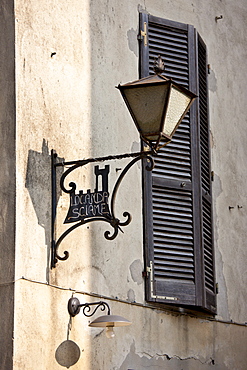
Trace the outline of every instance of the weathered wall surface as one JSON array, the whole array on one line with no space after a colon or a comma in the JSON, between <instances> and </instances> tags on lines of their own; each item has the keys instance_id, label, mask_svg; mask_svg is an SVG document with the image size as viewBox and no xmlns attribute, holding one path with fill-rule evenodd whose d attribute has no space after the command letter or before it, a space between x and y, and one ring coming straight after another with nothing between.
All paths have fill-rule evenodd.
<instances>
[{"instance_id":1,"label":"weathered wall surface","mask_svg":"<svg viewBox=\"0 0 247 370\"><path fill-rule=\"evenodd\" d=\"M34 365L38 369L59 369L73 365L72 369L143 369L147 368L156 369L218 369L245 369L246 363L245 351L246 345L246 327L205 320L167 313L161 311L134 305L120 303L107 300L113 311L132 319L133 323L130 327L115 328L115 339L107 339L102 328L91 328L87 326L89 319L80 314L70 321L66 305L73 292L23 280L17 282L18 298L16 302L16 326L21 335L16 337L14 365L15 369L32 369ZM87 295L77 293L76 295L82 302L96 301Z\"/></svg>"},{"instance_id":2,"label":"weathered wall surface","mask_svg":"<svg viewBox=\"0 0 247 370\"><path fill-rule=\"evenodd\" d=\"M0 46L1 50L0 55L0 145L1 149L0 164L0 201L1 205L0 216L0 246L1 250L0 265L0 325L1 329L0 338L0 346L1 350L0 361L0 369L12 369L13 328L14 306L14 285L15 237L15 135L15 75L14 62L15 58L14 31L14 10L13 1L2 1L0 5Z\"/></svg>"},{"instance_id":3,"label":"weathered wall surface","mask_svg":"<svg viewBox=\"0 0 247 370\"><path fill-rule=\"evenodd\" d=\"M244 369L247 360L245 348L247 340L246 322L246 267L245 226L247 218L245 161L246 155L246 41L245 22L247 15L246 2L196 0L192 2L148 0L120 2L116 0L85 1L15 0L16 43L17 185L16 241L16 265L14 369L58 369L69 366L78 359L73 369L113 370L120 369ZM50 149L55 149L59 157L70 160L139 150L139 139L128 112L115 85L138 78L138 15L141 10L156 16L194 25L207 44L211 71L209 77L212 144L212 163L216 178L213 182L217 280L219 284L217 321L209 321L146 307L144 298L142 217L141 192L141 168L137 164L128 174L121 187L118 195L116 213L120 218L126 209L133 215L132 223L113 241L105 241L103 233L111 228L104 224L90 224L77 229L66 238L58 250L61 256L66 249L70 252L69 260L59 262L56 268L50 271L51 209ZM116 329L116 337L111 341L107 340L101 329L91 329L87 326L88 320L81 314L69 321L67 302L73 292L82 302L99 300L102 295L111 306L112 311L132 320L132 326ZM93 166L88 165L76 174L79 189L95 189ZM58 221L62 222L66 215L68 204L67 195L59 196ZM112 161L109 183L111 190L123 163ZM64 227L57 223L58 236ZM223 14L223 19L216 22L215 17Z\"/></svg>"}]
</instances>

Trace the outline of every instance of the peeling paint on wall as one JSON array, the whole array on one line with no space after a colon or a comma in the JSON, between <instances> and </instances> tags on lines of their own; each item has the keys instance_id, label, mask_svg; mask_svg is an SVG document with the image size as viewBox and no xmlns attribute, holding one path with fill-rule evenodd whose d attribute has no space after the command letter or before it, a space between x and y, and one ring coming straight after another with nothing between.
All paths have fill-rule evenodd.
<instances>
[{"instance_id":1,"label":"peeling paint on wall","mask_svg":"<svg viewBox=\"0 0 247 370\"><path fill-rule=\"evenodd\" d=\"M134 30L132 27L129 31L128 29L127 35L129 48L137 57L138 55L138 51L137 34L137 30Z\"/></svg>"},{"instance_id":2,"label":"peeling paint on wall","mask_svg":"<svg viewBox=\"0 0 247 370\"><path fill-rule=\"evenodd\" d=\"M127 292L127 297L128 301L133 302L135 302L135 293L133 289L129 289L128 294Z\"/></svg>"},{"instance_id":3,"label":"peeling paint on wall","mask_svg":"<svg viewBox=\"0 0 247 370\"><path fill-rule=\"evenodd\" d=\"M207 369L211 369L215 364L215 360L212 358L207 359L204 361L195 356L195 357L182 358L177 355L159 354L152 355L147 353L136 353L135 342L133 342L130 348L130 350L124 361L118 370L137 370L141 369L158 370L170 369L177 370L184 370L188 369L190 370ZM226 367L221 368L222 370Z\"/></svg>"},{"instance_id":4,"label":"peeling paint on wall","mask_svg":"<svg viewBox=\"0 0 247 370\"><path fill-rule=\"evenodd\" d=\"M208 86L210 91L215 92L217 91L217 80L215 74L213 70L210 70L210 73L208 79Z\"/></svg>"},{"instance_id":5,"label":"peeling paint on wall","mask_svg":"<svg viewBox=\"0 0 247 370\"><path fill-rule=\"evenodd\" d=\"M142 274L143 268L142 263L140 259L136 260L130 265L130 270L131 276L134 282L135 282L139 285L143 283L143 279Z\"/></svg>"},{"instance_id":6,"label":"peeling paint on wall","mask_svg":"<svg viewBox=\"0 0 247 370\"><path fill-rule=\"evenodd\" d=\"M146 5L144 0L144 4L145 8L143 8L143 7L140 3L138 6L138 12L140 12L148 14L148 12L146 10Z\"/></svg>"},{"instance_id":7,"label":"peeling paint on wall","mask_svg":"<svg viewBox=\"0 0 247 370\"><path fill-rule=\"evenodd\" d=\"M215 173L214 174L214 180L213 185L214 195L215 199L219 197L223 191L222 184L220 177Z\"/></svg>"}]
</instances>

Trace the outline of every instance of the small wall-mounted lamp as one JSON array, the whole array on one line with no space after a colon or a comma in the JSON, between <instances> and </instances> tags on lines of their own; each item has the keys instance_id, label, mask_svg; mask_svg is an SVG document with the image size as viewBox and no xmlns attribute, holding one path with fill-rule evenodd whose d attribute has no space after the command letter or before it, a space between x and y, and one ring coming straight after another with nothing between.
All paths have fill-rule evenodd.
<instances>
[{"instance_id":1,"label":"small wall-mounted lamp","mask_svg":"<svg viewBox=\"0 0 247 370\"><path fill-rule=\"evenodd\" d=\"M93 316L96 311L100 308L102 312L107 309L107 315L100 316L93 321L88 325L91 327L101 327L106 328L106 334L107 338L112 338L116 335L114 334L113 327L127 326L131 324L131 322L123 317L118 315L111 315L109 305L105 302L101 301L99 302L87 303L81 304L78 298L73 297L68 300L68 310L69 314L73 317L79 314L81 308L84 315L88 317ZM91 306L96 306L92 311Z\"/></svg>"},{"instance_id":2,"label":"small wall-mounted lamp","mask_svg":"<svg viewBox=\"0 0 247 370\"><path fill-rule=\"evenodd\" d=\"M131 167L139 160L146 159L147 164L146 169L150 171L154 168L154 161L153 156L158 154L157 151L170 142L178 126L189 109L196 96L196 95L182 86L167 78L162 75L164 71L164 64L160 55L156 60L154 66L154 74L136 81L121 85L117 87L120 91L143 141L148 145L147 150L135 153L131 153L95 158L91 158L74 161L58 161L57 154L52 150L52 234L51 257L51 268L55 267L58 260L62 261L67 260L69 256L69 252L65 251L62 257L58 252L58 248L61 243L68 234L75 229L80 226L93 221L102 221L108 223L113 228L113 232L106 231L104 235L106 239L111 240L115 239L122 227L127 226L131 221L131 216L128 211L123 213L124 220L122 221L115 216L115 200L118 189L122 180ZM124 168L118 178L113 189L110 202L108 202L109 195L108 188L108 175L111 168L107 164L104 169L99 169L99 166L95 166L96 189L92 192L89 188L86 193L82 190L76 191L76 185L73 181L66 185L67 176L77 169L90 163L110 161L125 158L133 158ZM56 185L57 187L56 171L59 167L66 168L60 178L60 190L70 195L70 206L64 222L66 224L74 223L56 239L55 227L57 203L57 196ZM102 177L102 192L98 188L98 178Z\"/></svg>"}]
</instances>

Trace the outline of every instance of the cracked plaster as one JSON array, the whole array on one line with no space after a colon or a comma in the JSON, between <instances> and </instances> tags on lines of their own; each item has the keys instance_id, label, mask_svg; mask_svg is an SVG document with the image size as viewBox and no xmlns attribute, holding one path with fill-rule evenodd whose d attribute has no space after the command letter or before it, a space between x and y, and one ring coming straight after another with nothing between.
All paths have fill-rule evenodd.
<instances>
[{"instance_id":1,"label":"cracked plaster","mask_svg":"<svg viewBox=\"0 0 247 370\"><path fill-rule=\"evenodd\" d=\"M140 353L136 353L135 340L131 345L130 350L128 354L118 370L142 370L140 369L159 370L169 369L178 370L194 370L203 369L212 369L212 367L216 369L223 369L225 368L220 368L215 364L215 360L212 358L205 359L203 360L195 356L187 357L181 357L175 354L174 355L170 355L166 353L162 354L157 353L154 355L144 352ZM132 365L135 364L135 367Z\"/></svg>"}]
</instances>

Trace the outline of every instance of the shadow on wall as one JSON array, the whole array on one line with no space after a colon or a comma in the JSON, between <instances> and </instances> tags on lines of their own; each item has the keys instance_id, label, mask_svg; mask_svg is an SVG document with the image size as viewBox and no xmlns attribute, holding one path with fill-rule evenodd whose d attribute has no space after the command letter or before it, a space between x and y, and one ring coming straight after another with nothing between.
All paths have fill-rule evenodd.
<instances>
[{"instance_id":1,"label":"shadow on wall","mask_svg":"<svg viewBox=\"0 0 247 370\"><path fill-rule=\"evenodd\" d=\"M80 357L80 349L78 345L74 342L70 340L66 340L60 344L56 351L55 356L57 363L62 366L68 368L72 366L76 363L77 363Z\"/></svg>"},{"instance_id":2,"label":"shadow on wall","mask_svg":"<svg viewBox=\"0 0 247 370\"><path fill-rule=\"evenodd\" d=\"M71 315L68 324L67 335L67 339L60 344L57 348L55 354L55 358L58 364L64 367L69 368L78 362L79 358L80 360L81 351L79 347L75 342L70 340L69 337L72 325L72 318Z\"/></svg>"},{"instance_id":3,"label":"shadow on wall","mask_svg":"<svg viewBox=\"0 0 247 370\"><path fill-rule=\"evenodd\" d=\"M43 139L42 148L42 153L33 150L29 150L28 157L25 188L27 188L38 220L38 224L44 228L45 232L45 243L47 246L47 279L48 275L50 266L50 254L51 232L51 156L49 152L48 144L45 139ZM57 159L62 160L62 157ZM57 195L59 198L60 194Z\"/></svg>"}]
</instances>

